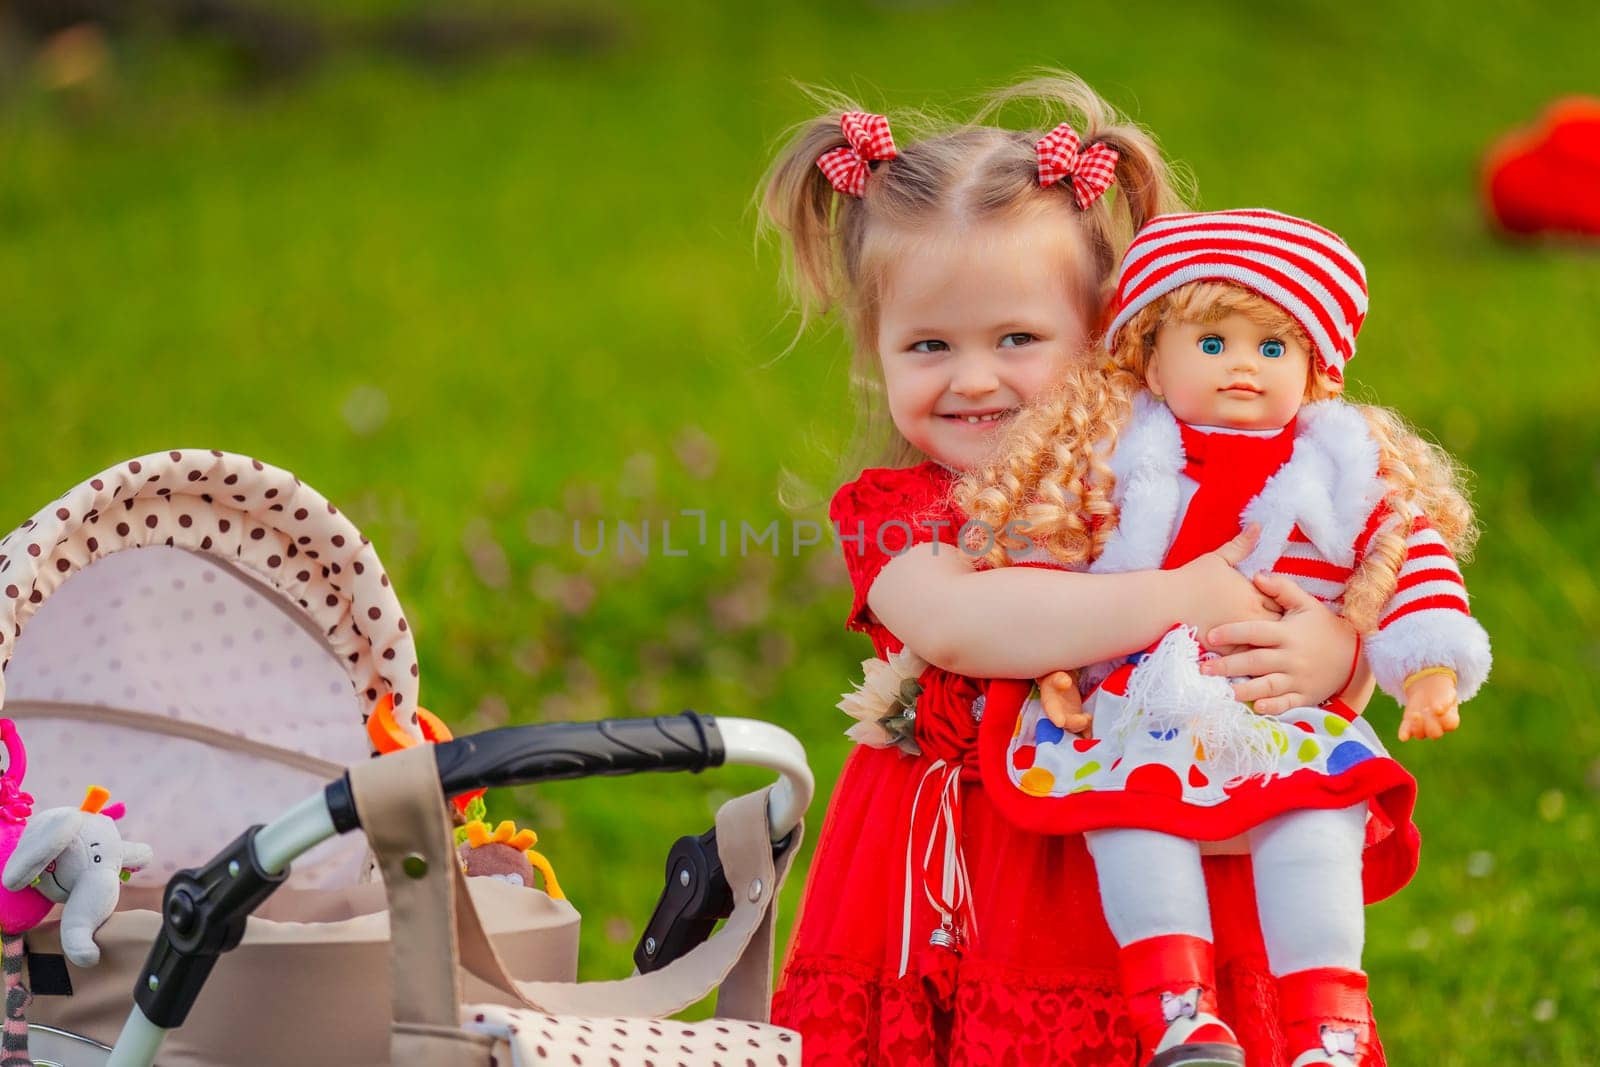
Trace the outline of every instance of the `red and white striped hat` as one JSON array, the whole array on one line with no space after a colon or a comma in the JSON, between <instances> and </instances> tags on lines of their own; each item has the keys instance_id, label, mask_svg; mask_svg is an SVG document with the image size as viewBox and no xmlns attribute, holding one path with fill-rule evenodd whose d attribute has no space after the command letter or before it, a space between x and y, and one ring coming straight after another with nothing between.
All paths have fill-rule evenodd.
<instances>
[{"instance_id":1,"label":"red and white striped hat","mask_svg":"<svg viewBox=\"0 0 1600 1067\"><path fill-rule=\"evenodd\" d=\"M1305 328L1319 362L1335 380L1342 381L1343 366L1354 354L1356 336L1369 308L1364 265L1335 233L1307 221L1264 209L1159 215L1141 229L1128 248L1121 268L1113 319L1105 338L1109 350L1117 331L1141 309L1166 294L1193 281L1230 281L1274 303Z\"/></svg>"}]
</instances>

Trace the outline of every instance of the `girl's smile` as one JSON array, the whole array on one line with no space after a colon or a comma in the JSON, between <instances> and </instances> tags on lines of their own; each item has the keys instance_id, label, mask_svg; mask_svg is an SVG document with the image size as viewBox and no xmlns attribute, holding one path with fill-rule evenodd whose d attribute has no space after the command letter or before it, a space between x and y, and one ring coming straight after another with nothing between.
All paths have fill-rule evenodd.
<instances>
[{"instance_id":1,"label":"girl's smile","mask_svg":"<svg viewBox=\"0 0 1600 1067\"><path fill-rule=\"evenodd\" d=\"M970 425L982 427L996 425L1016 412L1016 407L976 412L950 412L942 413L942 417Z\"/></svg>"}]
</instances>

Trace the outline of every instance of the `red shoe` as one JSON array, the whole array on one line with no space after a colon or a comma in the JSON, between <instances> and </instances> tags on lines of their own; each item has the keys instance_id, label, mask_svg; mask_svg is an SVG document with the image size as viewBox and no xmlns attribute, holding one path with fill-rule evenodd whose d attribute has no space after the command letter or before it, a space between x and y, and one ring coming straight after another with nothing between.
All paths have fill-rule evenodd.
<instances>
[{"instance_id":1,"label":"red shoe","mask_svg":"<svg viewBox=\"0 0 1600 1067\"><path fill-rule=\"evenodd\" d=\"M1369 1039L1369 1007L1367 999L1368 977L1361 972L1332 968L1321 968L1292 973L1279 978L1280 1006L1288 1048L1303 1050L1291 1062L1291 1067L1358 1067Z\"/></svg>"},{"instance_id":2,"label":"red shoe","mask_svg":"<svg viewBox=\"0 0 1600 1067\"><path fill-rule=\"evenodd\" d=\"M1508 134L1489 151L1484 165L1484 190L1490 214L1504 231L1520 235L1553 234L1600 236L1600 99L1578 97L1557 102L1546 111L1537 126Z\"/></svg>"},{"instance_id":3,"label":"red shoe","mask_svg":"<svg viewBox=\"0 0 1600 1067\"><path fill-rule=\"evenodd\" d=\"M1211 943L1188 935L1164 935L1137 942L1120 949L1119 964L1124 991L1140 1045L1149 1057L1144 1067L1244 1067L1243 1051L1231 1029L1217 1017L1213 949Z\"/></svg>"}]
</instances>

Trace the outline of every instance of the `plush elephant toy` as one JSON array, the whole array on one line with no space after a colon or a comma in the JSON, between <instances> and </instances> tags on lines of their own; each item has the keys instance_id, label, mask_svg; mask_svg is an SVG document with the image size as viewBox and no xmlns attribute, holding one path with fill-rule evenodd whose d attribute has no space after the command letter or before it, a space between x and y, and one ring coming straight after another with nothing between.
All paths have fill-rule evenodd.
<instances>
[{"instance_id":1,"label":"plush elephant toy","mask_svg":"<svg viewBox=\"0 0 1600 1067\"><path fill-rule=\"evenodd\" d=\"M110 794L100 787L92 787L80 808L57 807L36 812L28 821L0 876L0 884L14 892L32 885L52 901L63 904L60 932L64 955L75 965L86 968L99 962L100 951L92 936L113 912L119 898L123 872L137 870L149 864L154 856L149 845L123 841L116 822L124 812L123 804L104 805Z\"/></svg>"}]
</instances>

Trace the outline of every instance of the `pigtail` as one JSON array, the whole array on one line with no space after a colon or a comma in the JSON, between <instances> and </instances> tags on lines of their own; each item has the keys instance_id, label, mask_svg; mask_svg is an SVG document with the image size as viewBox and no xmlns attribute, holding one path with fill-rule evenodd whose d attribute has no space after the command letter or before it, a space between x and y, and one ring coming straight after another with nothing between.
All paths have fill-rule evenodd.
<instances>
[{"instance_id":1,"label":"pigtail","mask_svg":"<svg viewBox=\"0 0 1600 1067\"><path fill-rule=\"evenodd\" d=\"M875 283L862 277L861 255L867 228L867 200L839 192L819 163L827 153L850 146L841 123L844 114L863 110L844 96L813 89L807 93L825 113L794 128L764 176L757 192L760 207L758 238L776 234L784 253L784 282L800 315L795 340L816 320L836 308L843 310L852 344L849 388L857 419L850 443L836 458L835 484L848 479L867 465L908 466L926 458L894 429L872 339L869 315L875 301ZM820 503L814 490L797 476L786 472L779 494L784 505L799 510ZM882 183L876 178L867 184L866 197L873 197Z\"/></svg>"},{"instance_id":2,"label":"pigtail","mask_svg":"<svg viewBox=\"0 0 1600 1067\"><path fill-rule=\"evenodd\" d=\"M1179 180L1151 136L1132 124L1121 124L1091 135L1092 140L1113 147L1119 155L1116 171L1117 204L1120 209L1121 220L1132 232L1136 232L1157 215L1183 210L1184 197L1179 187Z\"/></svg>"},{"instance_id":3,"label":"pigtail","mask_svg":"<svg viewBox=\"0 0 1600 1067\"><path fill-rule=\"evenodd\" d=\"M822 155L848 145L841 128L840 115L855 108L843 100L834 102L838 109L797 126L763 178L760 191L760 235L777 233L785 250L785 281L801 317L800 330L835 306L843 298L846 281L840 240L851 219L861 206L855 199L839 194L817 164Z\"/></svg>"},{"instance_id":4,"label":"pigtail","mask_svg":"<svg viewBox=\"0 0 1600 1067\"><path fill-rule=\"evenodd\" d=\"M1105 144L1119 153L1115 170L1114 196L1104 197L1092 207L1093 215L1086 221L1094 250L1105 265L1106 284L1101 294L1102 301L1108 304L1112 295L1115 275L1123 254L1136 233L1153 218L1161 214L1184 210L1184 198L1176 175L1163 156L1153 137L1140 127L1128 121L1118 119L1099 126L1091 125L1084 135L1085 143Z\"/></svg>"}]
</instances>

